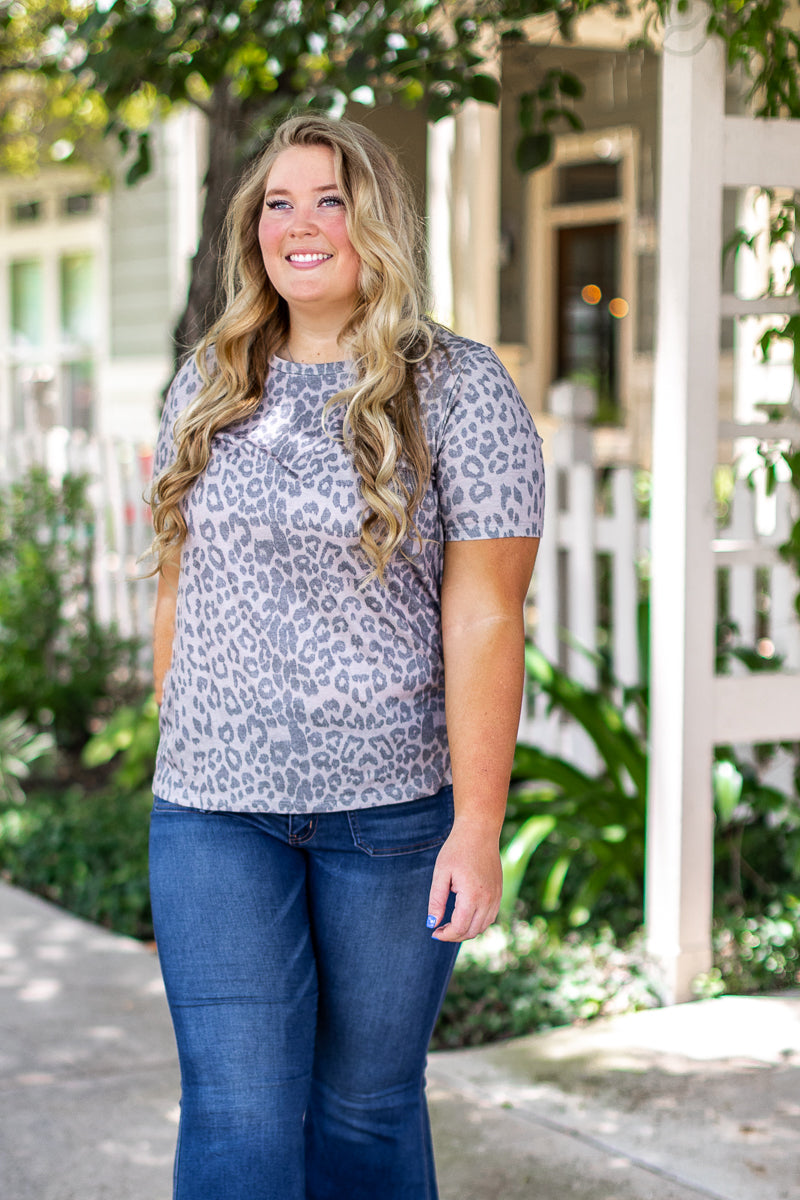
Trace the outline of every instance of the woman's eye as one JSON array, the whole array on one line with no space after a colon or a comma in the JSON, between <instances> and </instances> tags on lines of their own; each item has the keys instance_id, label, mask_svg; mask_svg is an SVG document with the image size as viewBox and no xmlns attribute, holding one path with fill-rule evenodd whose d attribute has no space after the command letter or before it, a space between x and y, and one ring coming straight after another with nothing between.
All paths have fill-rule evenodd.
<instances>
[{"instance_id":1,"label":"woman's eye","mask_svg":"<svg viewBox=\"0 0 800 1200\"><path fill-rule=\"evenodd\" d=\"M343 206L344 202L341 197L333 195L326 196L321 199L320 204L327 206L329 205L334 206Z\"/></svg>"},{"instance_id":2,"label":"woman's eye","mask_svg":"<svg viewBox=\"0 0 800 1200\"><path fill-rule=\"evenodd\" d=\"M265 201L265 207L271 210L288 207L288 203L286 200L278 199L274 199Z\"/></svg>"}]
</instances>

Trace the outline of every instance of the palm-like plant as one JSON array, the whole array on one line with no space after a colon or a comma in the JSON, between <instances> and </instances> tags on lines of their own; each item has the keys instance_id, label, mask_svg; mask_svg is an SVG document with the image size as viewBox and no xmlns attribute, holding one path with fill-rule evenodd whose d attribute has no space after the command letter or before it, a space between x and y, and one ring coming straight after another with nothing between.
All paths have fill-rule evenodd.
<instances>
[{"instance_id":1,"label":"palm-like plant","mask_svg":"<svg viewBox=\"0 0 800 1200\"><path fill-rule=\"evenodd\" d=\"M560 711L583 729L596 749L599 766L594 772L583 770L557 756L520 743L516 748L509 808L510 823L518 826L503 850L504 889L501 916L508 919L516 906L522 885L535 857L547 861L536 887L536 902L540 911L552 914L561 906L570 872L575 878L566 914L569 925L585 924L601 897L613 891L628 902L642 896L644 875L647 756L645 737L607 695L583 686L553 666L533 645L526 647L526 671L531 688L547 696L550 711Z\"/></svg>"}]
</instances>

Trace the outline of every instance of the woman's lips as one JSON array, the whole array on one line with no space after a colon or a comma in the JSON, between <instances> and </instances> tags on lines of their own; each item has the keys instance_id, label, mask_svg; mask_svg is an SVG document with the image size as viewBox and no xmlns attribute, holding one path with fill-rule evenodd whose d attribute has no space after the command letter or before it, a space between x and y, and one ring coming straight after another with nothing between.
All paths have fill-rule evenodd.
<instances>
[{"instance_id":1,"label":"woman's lips","mask_svg":"<svg viewBox=\"0 0 800 1200\"><path fill-rule=\"evenodd\" d=\"M294 267L307 269L315 267L330 260L333 256L324 252L294 252L286 257L286 261Z\"/></svg>"}]
</instances>

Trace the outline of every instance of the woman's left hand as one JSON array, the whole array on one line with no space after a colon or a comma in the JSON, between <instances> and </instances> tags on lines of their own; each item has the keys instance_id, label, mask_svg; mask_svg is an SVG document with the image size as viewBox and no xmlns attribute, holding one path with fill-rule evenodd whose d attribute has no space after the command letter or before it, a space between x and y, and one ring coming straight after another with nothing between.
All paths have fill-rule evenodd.
<instances>
[{"instance_id":1,"label":"woman's left hand","mask_svg":"<svg viewBox=\"0 0 800 1200\"><path fill-rule=\"evenodd\" d=\"M498 913L502 891L502 872L496 826L492 827L480 821L457 816L450 834L440 850L435 864L428 908L429 924L434 917L437 926L432 936L440 941L459 942L474 938L493 923ZM439 926L444 917L446 905L451 891L457 895L450 921Z\"/></svg>"}]
</instances>

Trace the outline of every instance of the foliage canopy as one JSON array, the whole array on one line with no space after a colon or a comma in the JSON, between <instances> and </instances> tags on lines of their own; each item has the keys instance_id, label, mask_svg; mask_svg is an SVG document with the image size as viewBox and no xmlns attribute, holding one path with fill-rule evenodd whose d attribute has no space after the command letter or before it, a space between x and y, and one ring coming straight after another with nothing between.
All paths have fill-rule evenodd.
<instances>
[{"instance_id":1,"label":"foliage canopy","mask_svg":"<svg viewBox=\"0 0 800 1200\"><path fill-rule=\"evenodd\" d=\"M498 39L524 39L533 20L569 41L582 17L598 9L620 18L638 17L642 43L657 37L671 7L669 0L347 0L100 0L0 0L0 169L29 173L46 160L102 162L101 135L114 135L130 153L127 181L134 182L151 168L150 131L154 121L176 104L191 104L207 116L209 157L203 225L185 313L176 332L178 348L194 342L214 313L216 254L228 194L246 159L254 153L270 124L291 110L310 106L338 115L349 105L421 104L432 121L454 112L468 99L498 104L501 90L494 69ZM799 37L792 27L799 0L710 0L705 9L708 31L724 39L730 64L739 67L749 82L755 110L762 116L800 116ZM532 88L520 99L517 163L522 171L537 169L551 158L556 129L581 126L573 105L584 89L572 72L550 70L532 79ZM678 0L678 13L689 9L689 0Z\"/></svg>"}]
</instances>

